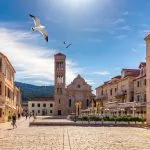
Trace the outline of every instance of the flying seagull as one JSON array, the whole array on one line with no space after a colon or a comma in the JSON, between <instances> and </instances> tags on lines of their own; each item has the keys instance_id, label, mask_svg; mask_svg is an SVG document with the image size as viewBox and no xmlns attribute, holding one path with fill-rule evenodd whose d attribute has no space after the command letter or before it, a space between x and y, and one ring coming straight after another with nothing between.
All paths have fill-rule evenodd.
<instances>
[{"instance_id":1,"label":"flying seagull","mask_svg":"<svg viewBox=\"0 0 150 150\"><path fill-rule=\"evenodd\" d=\"M40 32L44 37L47 42L48 42L48 33L45 29L45 26L41 25L40 20L40 19L35 16L34 16L30 14L28 15L33 19L35 26L36 27L32 27L32 31L36 31L36 30Z\"/></svg>"},{"instance_id":2,"label":"flying seagull","mask_svg":"<svg viewBox=\"0 0 150 150\"><path fill-rule=\"evenodd\" d=\"M65 41L64 40L64 45L68 44L67 45L66 48L69 48L72 44L73 43L68 43Z\"/></svg>"},{"instance_id":3,"label":"flying seagull","mask_svg":"<svg viewBox=\"0 0 150 150\"><path fill-rule=\"evenodd\" d=\"M70 42L70 44L65 47L68 48L72 45Z\"/></svg>"}]
</instances>

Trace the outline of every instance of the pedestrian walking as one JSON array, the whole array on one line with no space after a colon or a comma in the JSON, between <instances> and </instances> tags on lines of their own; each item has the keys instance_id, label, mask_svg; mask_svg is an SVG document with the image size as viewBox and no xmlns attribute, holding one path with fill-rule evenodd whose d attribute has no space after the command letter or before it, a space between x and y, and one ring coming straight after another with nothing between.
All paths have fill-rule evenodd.
<instances>
[{"instance_id":1,"label":"pedestrian walking","mask_svg":"<svg viewBox=\"0 0 150 150\"><path fill-rule=\"evenodd\" d=\"M19 120L21 116L19 112L18 117Z\"/></svg>"},{"instance_id":2,"label":"pedestrian walking","mask_svg":"<svg viewBox=\"0 0 150 150\"><path fill-rule=\"evenodd\" d=\"M15 126L17 129L16 121L16 117L15 113L12 117L12 122L13 128L13 130Z\"/></svg>"},{"instance_id":3,"label":"pedestrian walking","mask_svg":"<svg viewBox=\"0 0 150 150\"><path fill-rule=\"evenodd\" d=\"M32 113L30 113L29 118L30 119L32 115Z\"/></svg>"},{"instance_id":4,"label":"pedestrian walking","mask_svg":"<svg viewBox=\"0 0 150 150\"><path fill-rule=\"evenodd\" d=\"M28 114L25 115L27 121Z\"/></svg>"}]
</instances>

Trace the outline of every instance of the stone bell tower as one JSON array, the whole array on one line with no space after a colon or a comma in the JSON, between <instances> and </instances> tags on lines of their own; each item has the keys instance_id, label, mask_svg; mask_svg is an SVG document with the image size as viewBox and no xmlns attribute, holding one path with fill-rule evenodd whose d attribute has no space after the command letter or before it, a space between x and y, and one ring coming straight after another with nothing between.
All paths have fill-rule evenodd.
<instances>
[{"instance_id":1,"label":"stone bell tower","mask_svg":"<svg viewBox=\"0 0 150 150\"><path fill-rule=\"evenodd\" d=\"M146 109L146 120L147 124L150 124L150 34L145 38L146 44L146 79L147 81L146 86L147 84L146 89L146 93L147 97L146 95L147 102Z\"/></svg>"},{"instance_id":2,"label":"stone bell tower","mask_svg":"<svg viewBox=\"0 0 150 150\"><path fill-rule=\"evenodd\" d=\"M54 115L60 115L64 116L67 115L66 108L65 110L66 104L66 96L65 92L66 76L66 56L64 54L60 53L59 53L54 56L55 58L55 65L54 69L55 73L55 89L54 94L55 104Z\"/></svg>"}]
</instances>

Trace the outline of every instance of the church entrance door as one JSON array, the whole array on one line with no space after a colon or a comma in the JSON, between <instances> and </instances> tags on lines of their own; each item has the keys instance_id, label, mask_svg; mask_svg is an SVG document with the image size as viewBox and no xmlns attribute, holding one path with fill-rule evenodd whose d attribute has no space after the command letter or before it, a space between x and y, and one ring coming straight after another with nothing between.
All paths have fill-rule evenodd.
<instances>
[{"instance_id":1,"label":"church entrance door","mask_svg":"<svg viewBox=\"0 0 150 150\"><path fill-rule=\"evenodd\" d=\"M58 110L58 115L62 115L61 112L61 110Z\"/></svg>"}]
</instances>

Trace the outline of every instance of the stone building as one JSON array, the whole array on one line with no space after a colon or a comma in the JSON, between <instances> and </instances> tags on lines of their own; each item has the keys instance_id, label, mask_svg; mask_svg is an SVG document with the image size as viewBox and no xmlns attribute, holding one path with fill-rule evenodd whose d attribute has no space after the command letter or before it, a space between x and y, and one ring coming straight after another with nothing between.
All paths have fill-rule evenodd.
<instances>
[{"instance_id":1,"label":"stone building","mask_svg":"<svg viewBox=\"0 0 150 150\"><path fill-rule=\"evenodd\" d=\"M64 54L60 53L59 53L54 56L55 60L54 66L55 65L54 69L55 75L55 88L54 92L55 104L54 115L62 115L66 116L68 113L67 108L66 110L67 105L66 94L65 88L66 84L66 56Z\"/></svg>"},{"instance_id":2,"label":"stone building","mask_svg":"<svg viewBox=\"0 0 150 150\"><path fill-rule=\"evenodd\" d=\"M140 63L139 67L140 71L140 75L134 80L134 101L136 105L135 112L139 115L140 115L145 118L146 112L146 64L147 63L143 62L141 63Z\"/></svg>"},{"instance_id":3,"label":"stone building","mask_svg":"<svg viewBox=\"0 0 150 150\"><path fill-rule=\"evenodd\" d=\"M70 114L81 114L81 111L89 108L91 104L92 92L91 86L87 84L85 80L79 75L74 79L72 83L67 86L66 85L66 57L65 55L61 53L57 53L54 57L54 84L55 82L54 88L55 86L54 93L54 97L48 98L35 98L31 99L28 103L28 108L29 114L32 113L36 115L43 115L66 116ZM53 107L49 107L49 105L53 105Z\"/></svg>"},{"instance_id":4,"label":"stone building","mask_svg":"<svg viewBox=\"0 0 150 150\"><path fill-rule=\"evenodd\" d=\"M91 86L87 84L83 78L79 75L73 80L73 82L66 87L66 57L64 54L60 53L59 53L55 55L55 65L54 69L55 73L55 91L54 96L55 104L54 111L54 115L59 115L66 116L72 113L80 114L82 110L89 108L91 101L92 93Z\"/></svg>"},{"instance_id":5,"label":"stone building","mask_svg":"<svg viewBox=\"0 0 150 150\"><path fill-rule=\"evenodd\" d=\"M21 93L21 89L19 87L15 86L14 91L14 101L16 101L16 113L21 115L23 110L22 109L22 104L21 106L22 101L21 97L22 97Z\"/></svg>"},{"instance_id":6,"label":"stone building","mask_svg":"<svg viewBox=\"0 0 150 150\"><path fill-rule=\"evenodd\" d=\"M146 110L146 118L147 124L150 124L150 36L149 34L146 38L145 36L146 46L146 86L147 84L146 89L146 97L147 101Z\"/></svg>"},{"instance_id":7,"label":"stone building","mask_svg":"<svg viewBox=\"0 0 150 150\"><path fill-rule=\"evenodd\" d=\"M54 98L52 97L37 97L37 98L35 97L28 101L28 110L29 116L31 113L34 117L34 115L39 116L50 116L54 115L54 104L55 106L54 102Z\"/></svg>"},{"instance_id":8,"label":"stone building","mask_svg":"<svg viewBox=\"0 0 150 150\"><path fill-rule=\"evenodd\" d=\"M96 89L96 96L97 106L99 103L99 105L98 109L100 110L99 113L106 115L116 115L114 116L123 115L138 115L136 114L137 106L139 110L143 109L142 110L144 109L140 102L137 102L135 98L135 95L137 95L137 91L135 94L135 85L139 79L138 79L140 76L140 69L122 69L121 74L121 76L117 76L106 82L102 85L97 88ZM145 85L143 85L143 90L145 87Z\"/></svg>"},{"instance_id":9,"label":"stone building","mask_svg":"<svg viewBox=\"0 0 150 150\"><path fill-rule=\"evenodd\" d=\"M6 56L1 53L0 54L0 122L6 122L8 119L8 117L11 117L14 113L18 114L18 110L20 114L21 108L20 102L21 104L20 90L19 88L15 86L14 81L15 70L10 62Z\"/></svg>"},{"instance_id":10,"label":"stone building","mask_svg":"<svg viewBox=\"0 0 150 150\"><path fill-rule=\"evenodd\" d=\"M81 110L85 110L91 106L90 104L91 104L92 93L91 86L88 84L86 82L79 74L73 81L70 85L67 86L66 91L67 102L68 110L68 114L75 113L76 111L77 115L81 114Z\"/></svg>"},{"instance_id":11,"label":"stone building","mask_svg":"<svg viewBox=\"0 0 150 150\"><path fill-rule=\"evenodd\" d=\"M28 103L23 103L21 104L22 110L22 115L25 116L26 114L30 114L28 112Z\"/></svg>"}]
</instances>

